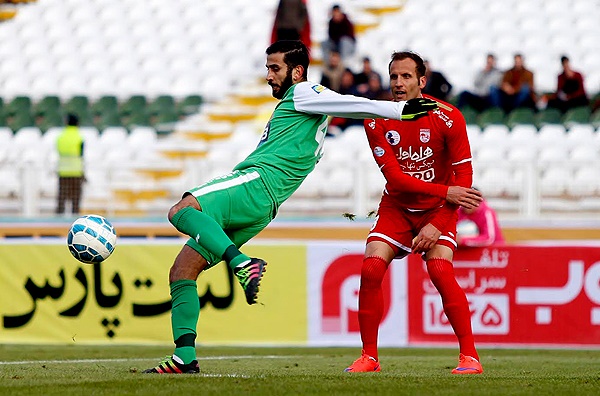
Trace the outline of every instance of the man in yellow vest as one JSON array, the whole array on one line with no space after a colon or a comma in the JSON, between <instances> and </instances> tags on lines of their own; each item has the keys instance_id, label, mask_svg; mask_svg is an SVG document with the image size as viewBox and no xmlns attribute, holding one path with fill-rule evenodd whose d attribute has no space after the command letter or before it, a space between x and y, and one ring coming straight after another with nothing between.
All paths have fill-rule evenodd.
<instances>
[{"instance_id":1,"label":"man in yellow vest","mask_svg":"<svg viewBox=\"0 0 600 396\"><path fill-rule=\"evenodd\" d=\"M59 156L58 165L59 188L58 191L58 201L56 213L62 215L65 211L65 205L67 201L71 201L73 215L79 213L82 190L82 185L84 181L84 170L83 153L84 141L79 129L79 121L77 116L70 113L67 117L67 125L63 131L57 138L57 148Z\"/></svg>"}]
</instances>

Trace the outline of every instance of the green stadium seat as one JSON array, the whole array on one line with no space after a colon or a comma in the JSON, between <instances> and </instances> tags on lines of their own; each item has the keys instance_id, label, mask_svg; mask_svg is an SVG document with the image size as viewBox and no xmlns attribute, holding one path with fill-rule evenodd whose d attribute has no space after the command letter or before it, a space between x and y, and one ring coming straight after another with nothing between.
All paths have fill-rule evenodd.
<instances>
[{"instance_id":1,"label":"green stadium seat","mask_svg":"<svg viewBox=\"0 0 600 396\"><path fill-rule=\"evenodd\" d=\"M33 116L27 112L23 112L7 120L7 126L15 132L24 127L30 127L35 126L35 122Z\"/></svg>"},{"instance_id":2,"label":"green stadium seat","mask_svg":"<svg viewBox=\"0 0 600 396\"><path fill-rule=\"evenodd\" d=\"M200 107L203 102L201 95L189 95L182 100L177 103L176 106L177 113L182 116L190 115L198 112Z\"/></svg>"},{"instance_id":3,"label":"green stadium seat","mask_svg":"<svg viewBox=\"0 0 600 396\"><path fill-rule=\"evenodd\" d=\"M101 116L107 113L118 113L118 100L116 96L111 95L103 96L91 105L91 109L93 116Z\"/></svg>"},{"instance_id":4,"label":"green stadium seat","mask_svg":"<svg viewBox=\"0 0 600 396\"><path fill-rule=\"evenodd\" d=\"M586 124L590 122L591 110L589 107L585 106L586 107L580 107L569 109L564 115L562 121L566 128L570 128L573 124Z\"/></svg>"},{"instance_id":5,"label":"green stadium seat","mask_svg":"<svg viewBox=\"0 0 600 396\"><path fill-rule=\"evenodd\" d=\"M476 110L469 106L466 106L461 109L460 110L464 117L467 125L470 125L477 124L477 118L479 114Z\"/></svg>"},{"instance_id":6,"label":"green stadium seat","mask_svg":"<svg viewBox=\"0 0 600 396\"><path fill-rule=\"evenodd\" d=\"M594 111L590 117L590 121L592 125L594 125L595 128L600 128L600 109L598 109Z\"/></svg>"},{"instance_id":7,"label":"green stadium seat","mask_svg":"<svg viewBox=\"0 0 600 396\"><path fill-rule=\"evenodd\" d=\"M517 125L536 125L535 118L535 114L532 108L516 108L507 115L506 119L506 123L508 127L512 129Z\"/></svg>"},{"instance_id":8,"label":"green stadium seat","mask_svg":"<svg viewBox=\"0 0 600 396\"><path fill-rule=\"evenodd\" d=\"M535 116L535 122L538 129L545 125L552 124L562 124L562 116L561 112L557 109L553 108L547 108L538 112Z\"/></svg>"},{"instance_id":9,"label":"green stadium seat","mask_svg":"<svg viewBox=\"0 0 600 396\"><path fill-rule=\"evenodd\" d=\"M11 101L5 105L5 114L8 116L15 116L20 113L30 113L32 109L32 101L29 97L25 96L17 96Z\"/></svg>"},{"instance_id":10,"label":"green stadium seat","mask_svg":"<svg viewBox=\"0 0 600 396\"><path fill-rule=\"evenodd\" d=\"M119 109L119 113L122 117L125 116L130 116L135 113L145 112L146 107L148 102L145 96L141 95L134 95L129 98L123 103L121 105Z\"/></svg>"},{"instance_id":11,"label":"green stadium seat","mask_svg":"<svg viewBox=\"0 0 600 396\"><path fill-rule=\"evenodd\" d=\"M59 96L50 95L52 96L47 96L43 98L38 102L33 105L33 113L35 117L40 116L48 112L60 111L61 107L61 102Z\"/></svg>"},{"instance_id":12,"label":"green stadium seat","mask_svg":"<svg viewBox=\"0 0 600 396\"><path fill-rule=\"evenodd\" d=\"M503 110L497 107L493 107L485 110L478 115L477 122L482 129L489 125L498 124L504 125L505 116Z\"/></svg>"},{"instance_id":13,"label":"green stadium seat","mask_svg":"<svg viewBox=\"0 0 600 396\"><path fill-rule=\"evenodd\" d=\"M80 95L74 96L70 99L67 102L64 106L64 110L66 113L71 112L80 114L84 114L87 111L89 111L89 100L87 96Z\"/></svg>"},{"instance_id":14,"label":"green stadium seat","mask_svg":"<svg viewBox=\"0 0 600 396\"><path fill-rule=\"evenodd\" d=\"M175 112L175 102L172 96L168 95L163 95L156 98L156 100L151 103L147 107L147 111L150 116L155 116L159 114L164 113Z\"/></svg>"},{"instance_id":15,"label":"green stadium seat","mask_svg":"<svg viewBox=\"0 0 600 396\"><path fill-rule=\"evenodd\" d=\"M39 129L44 133L49 129L53 127L61 127L65 125L64 118L63 114L58 110L52 111L48 109L42 116L41 114L37 120L36 118L36 123Z\"/></svg>"},{"instance_id":16,"label":"green stadium seat","mask_svg":"<svg viewBox=\"0 0 600 396\"><path fill-rule=\"evenodd\" d=\"M120 117L117 112L109 112L102 114L96 124L97 129L101 131L108 127L122 127L123 125Z\"/></svg>"},{"instance_id":17,"label":"green stadium seat","mask_svg":"<svg viewBox=\"0 0 600 396\"><path fill-rule=\"evenodd\" d=\"M128 127L126 128L130 129L135 126L149 126L151 125L150 121L150 117L144 112L137 112L139 113L134 113L123 123Z\"/></svg>"}]
</instances>

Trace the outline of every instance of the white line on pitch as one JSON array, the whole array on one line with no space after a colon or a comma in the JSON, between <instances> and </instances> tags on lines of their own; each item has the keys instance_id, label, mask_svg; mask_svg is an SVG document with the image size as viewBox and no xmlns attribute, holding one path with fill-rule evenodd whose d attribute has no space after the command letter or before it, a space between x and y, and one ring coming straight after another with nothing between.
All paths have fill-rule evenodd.
<instances>
[{"instance_id":1,"label":"white line on pitch","mask_svg":"<svg viewBox=\"0 0 600 396\"><path fill-rule=\"evenodd\" d=\"M40 360L18 361L0 361L0 365L14 365L37 364L52 364L75 363L108 363L123 362L146 361L151 361L160 360L160 358L119 358L117 359L82 359L60 360ZM218 360L241 359L281 359L297 357L297 356L262 355L261 355L244 355L240 356L223 356L199 357L196 359L200 361L207 360Z\"/></svg>"}]
</instances>

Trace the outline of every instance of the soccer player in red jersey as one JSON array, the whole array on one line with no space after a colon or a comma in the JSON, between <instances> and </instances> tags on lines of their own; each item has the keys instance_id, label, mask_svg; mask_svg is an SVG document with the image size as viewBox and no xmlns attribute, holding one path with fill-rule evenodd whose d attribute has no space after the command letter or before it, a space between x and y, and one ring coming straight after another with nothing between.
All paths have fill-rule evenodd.
<instances>
[{"instance_id":1,"label":"soccer player in red jersey","mask_svg":"<svg viewBox=\"0 0 600 396\"><path fill-rule=\"evenodd\" d=\"M369 234L362 266L359 296L359 322L363 348L361 357L344 371L351 372L380 371L377 346L379 326L383 312L382 280L389 265L394 258L401 258L411 253L421 254L432 282L441 295L444 311L458 339L460 352L458 367L452 370L452 374L478 374L483 372L472 334L469 304L465 294L455 279L452 261L456 243L457 203L463 206L477 206L482 197L471 196L470 202L453 202L447 198L452 185L470 188L472 184L472 161L465 120L457 108L447 103L438 101L438 108L425 116L410 122L387 119L372 119L364 121L365 130L375 159L386 179L386 186L379 206L377 219ZM389 65L390 86L394 102L427 96L420 93L426 82L426 68L422 58L414 52L395 52ZM406 186L406 174L418 179Z\"/></svg>"}]
</instances>

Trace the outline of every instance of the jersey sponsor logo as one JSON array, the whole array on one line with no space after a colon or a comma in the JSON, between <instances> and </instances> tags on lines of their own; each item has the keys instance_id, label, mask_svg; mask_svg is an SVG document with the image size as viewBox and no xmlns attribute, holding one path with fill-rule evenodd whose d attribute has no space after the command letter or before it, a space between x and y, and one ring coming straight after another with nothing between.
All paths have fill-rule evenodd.
<instances>
[{"instance_id":1,"label":"jersey sponsor logo","mask_svg":"<svg viewBox=\"0 0 600 396\"><path fill-rule=\"evenodd\" d=\"M451 128L453 124L453 120L446 114L438 108L432 112L437 115L446 125L449 128Z\"/></svg>"},{"instance_id":2,"label":"jersey sponsor logo","mask_svg":"<svg viewBox=\"0 0 600 396\"><path fill-rule=\"evenodd\" d=\"M327 88L319 84L316 84L311 87L315 92L319 94L320 93L326 90Z\"/></svg>"},{"instance_id":3,"label":"jersey sponsor logo","mask_svg":"<svg viewBox=\"0 0 600 396\"><path fill-rule=\"evenodd\" d=\"M430 139L430 129L420 129L420 141L423 143L428 143Z\"/></svg>"},{"instance_id":4,"label":"jersey sponsor logo","mask_svg":"<svg viewBox=\"0 0 600 396\"><path fill-rule=\"evenodd\" d=\"M387 134L385 135L386 139L390 145L394 146L400 143L400 139L401 139L400 135L397 131L391 130L385 133Z\"/></svg>"},{"instance_id":5,"label":"jersey sponsor logo","mask_svg":"<svg viewBox=\"0 0 600 396\"><path fill-rule=\"evenodd\" d=\"M433 150L429 147L419 147L418 151L414 151L411 145L408 150L404 150L401 146L398 153L397 159L402 161L409 160L416 162L424 161L424 160L433 156Z\"/></svg>"},{"instance_id":6,"label":"jersey sponsor logo","mask_svg":"<svg viewBox=\"0 0 600 396\"><path fill-rule=\"evenodd\" d=\"M375 155L375 156L380 157L384 155L385 151L384 149L378 146L376 147L375 147L373 151Z\"/></svg>"},{"instance_id":7,"label":"jersey sponsor logo","mask_svg":"<svg viewBox=\"0 0 600 396\"><path fill-rule=\"evenodd\" d=\"M376 124L375 125L375 121L373 118L368 124L368 126L372 129L374 129Z\"/></svg>"}]
</instances>

